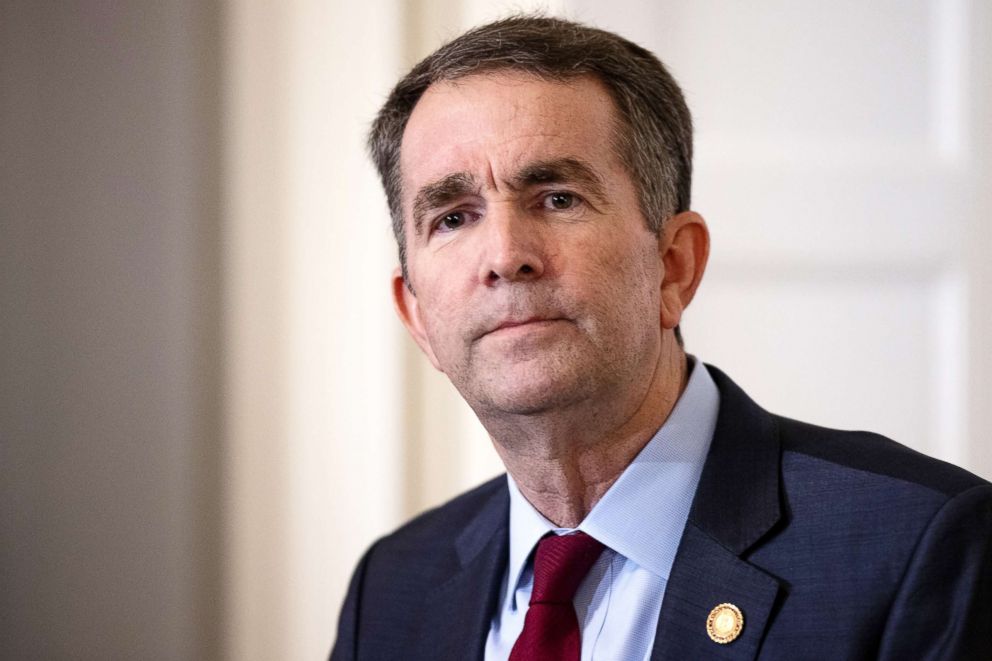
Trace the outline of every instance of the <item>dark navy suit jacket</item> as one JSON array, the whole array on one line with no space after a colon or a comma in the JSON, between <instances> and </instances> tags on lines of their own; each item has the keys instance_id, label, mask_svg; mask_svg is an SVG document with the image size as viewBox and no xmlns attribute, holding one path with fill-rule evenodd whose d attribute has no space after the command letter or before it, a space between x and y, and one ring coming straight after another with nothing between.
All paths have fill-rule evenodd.
<instances>
[{"instance_id":1,"label":"dark navy suit jacket","mask_svg":"<svg viewBox=\"0 0 992 661\"><path fill-rule=\"evenodd\" d=\"M766 413L719 370L709 368L721 392L721 405L714 437L667 585L652 654L654 660L737 659L893 659L992 659L992 485L968 472L927 457L872 433L828 430ZM332 660L480 660L508 559L508 495L505 478L501 476L418 518L373 545L357 567L343 608ZM744 627L738 639L722 646L708 639L705 622L712 607L724 602L736 604L744 615Z\"/></svg>"}]
</instances>

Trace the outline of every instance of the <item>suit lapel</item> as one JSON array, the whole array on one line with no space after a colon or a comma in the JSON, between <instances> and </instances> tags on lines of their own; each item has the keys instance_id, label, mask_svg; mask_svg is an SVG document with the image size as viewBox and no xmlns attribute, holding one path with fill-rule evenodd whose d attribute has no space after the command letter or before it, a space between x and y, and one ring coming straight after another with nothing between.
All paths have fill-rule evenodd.
<instances>
[{"instance_id":1,"label":"suit lapel","mask_svg":"<svg viewBox=\"0 0 992 661\"><path fill-rule=\"evenodd\" d=\"M423 624L418 632L416 652L409 659L482 659L492 617L495 612L508 556L508 493L505 487L488 500L476 518L462 531L455 543L458 566L449 579L427 594L423 604Z\"/></svg>"},{"instance_id":2,"label":"suit lapel","mask_svg":"<svg viewBox=\"0 0 992 661\"><path fill-rule=\"evenodd\" d=\"M779 589L778 581L736 556L690 523L687 527L666 589L651 659L657 661L676 659L755 659ZM715 606L728 602L736 605L744 616L744 626L739 637L728 644L718 644L709 638L706 628L707 617Z\"/></svg>"},{"instance_id":3,"label":"suit lapel","mask_svg":"<svg viewBox=\"0 0 992 661\"><path fill-rule=\"evenodd\" d=\"M778 580L744 560L746 552L778 522L781 516L779 485L780 450L777 426L773 418L750 400L731 380L713 367L708 368L720 391L721 404L714 436L689 517L670 575L659 620L652 656L654 660L682 658L751 659L756 657L780 589ZM712 608L723 602L734 603L743 612L744 626L738 639L723 645L713 642L707 634L706 621Z\"/></svg>"}]
</instances>

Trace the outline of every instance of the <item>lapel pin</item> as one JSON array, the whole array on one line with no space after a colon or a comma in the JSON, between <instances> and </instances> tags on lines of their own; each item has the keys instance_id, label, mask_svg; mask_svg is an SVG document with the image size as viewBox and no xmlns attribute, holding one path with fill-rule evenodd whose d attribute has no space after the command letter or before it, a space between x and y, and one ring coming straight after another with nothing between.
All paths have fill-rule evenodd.
<instances>
[{"instance_id":1,"label":"lapel pin","mask_svg":"<svg viewBox=\"0 0 992 661\"><path fill-rule=\"evenodd\" d=\"M723 603L714 607L709 614L706 621L706 628L710 639L719 644L726 644L735 640L741 633L744 621L742 613L738 607L730 603Z\"/></svg>"}]
</instances>

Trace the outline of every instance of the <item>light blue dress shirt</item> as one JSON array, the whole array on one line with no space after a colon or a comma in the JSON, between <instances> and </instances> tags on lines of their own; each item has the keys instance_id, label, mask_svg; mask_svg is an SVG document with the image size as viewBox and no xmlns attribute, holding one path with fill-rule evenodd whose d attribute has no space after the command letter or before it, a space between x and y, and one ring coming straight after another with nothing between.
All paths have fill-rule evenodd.
<instances>
[{"instance_id":1,"label":"light blue dress shirt","mask_svg":"<svg viewBox=\"0 0 992 661\"><path fill-rule=\"evenodd\" d=\"M604 544L606 548L577 591L574 604L582 635L581 661L649 660L666 585L716 424L720 394L703 364L690 357L692 369L687 386L667 420L576 529L561 529L546 519L523 497L511 476L507 475L510 498L510 541L508 569L501 592L500 606L492 622L484 653L487 661L505 661L523 627L533 584L531 553L539 539L550 531L563 535L579 529Z\"/></svg>"}]
</instances>

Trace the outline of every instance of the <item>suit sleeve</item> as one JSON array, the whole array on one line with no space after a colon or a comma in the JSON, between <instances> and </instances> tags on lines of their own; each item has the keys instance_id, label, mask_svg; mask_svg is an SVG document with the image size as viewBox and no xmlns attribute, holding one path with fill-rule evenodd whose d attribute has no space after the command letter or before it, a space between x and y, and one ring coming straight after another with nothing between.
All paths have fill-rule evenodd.
<instances>
[{"instance_id":1,"label":"suit sleeve","mask_svg":"<svg viewBox=\"0 0 992 661\"><path fill-rule=\"evenodd\" d=\"M370 557L377 544L373 544L361 559L352 576L339 618L337 637L330 654L330 661L355 661L358 657L358 647L361 606L364 582Z\"/></svg>"},{"instance_id":2,"label":"suit sleeve","mask_svg":"<svg viewBox=\"0 0 992 661\"><path fill-rule=\"evenodd\" d=\"M974 487L949 500L934 516L917 545L889 613L879 652L879 659L892 660L902 659L972 661L992 659L992 484Z\"/></svg>"}]
</instances>

